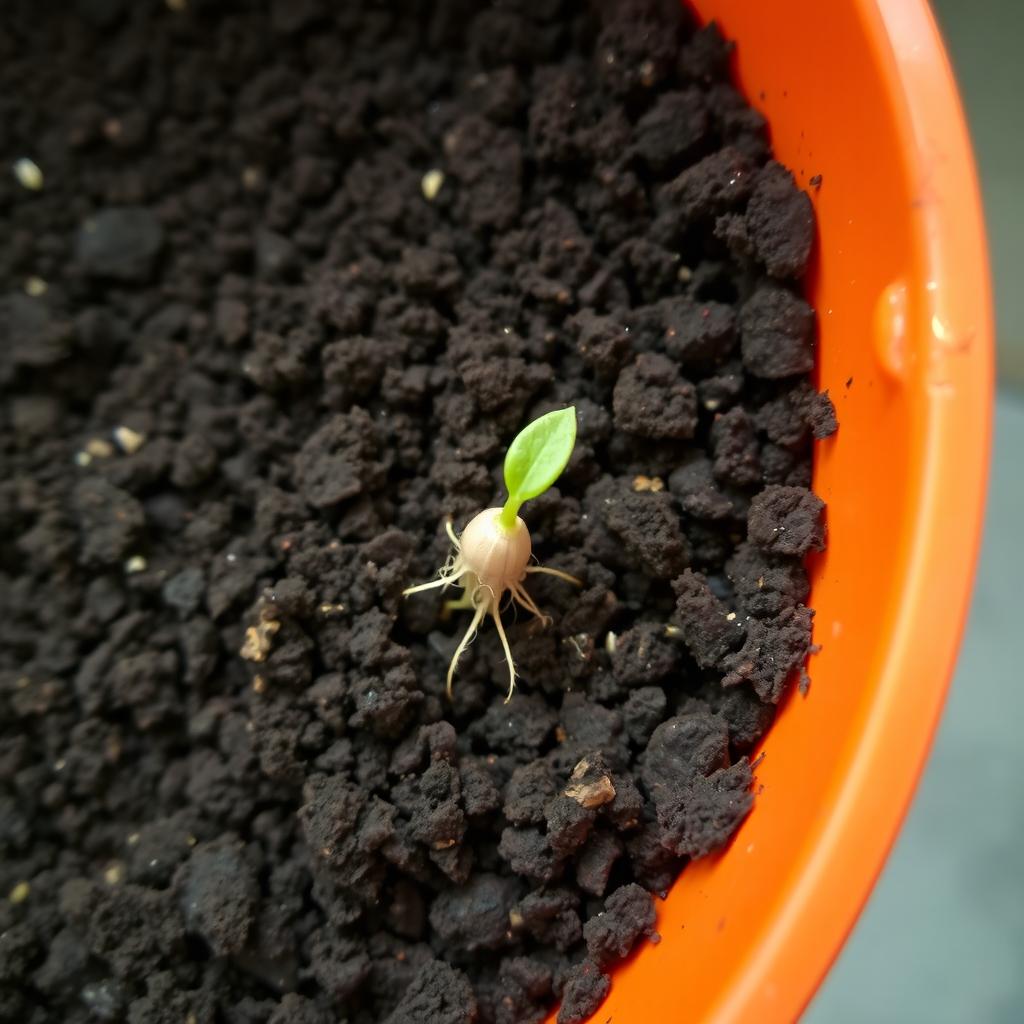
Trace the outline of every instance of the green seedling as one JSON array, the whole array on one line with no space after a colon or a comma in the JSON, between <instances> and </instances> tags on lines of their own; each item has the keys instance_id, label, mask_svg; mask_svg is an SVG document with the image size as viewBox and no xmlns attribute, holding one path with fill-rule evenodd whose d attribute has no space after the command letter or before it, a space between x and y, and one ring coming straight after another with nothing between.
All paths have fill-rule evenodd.
<instances>
[{"instance_id":1,"label":"green seedling","mask_svg":"<svg viewBox=\"0 0 1024 1024\"><path fill-rule=\"evenodd\" d=\"M551 622L539 609L523 585L528 573L545 573L581 586L581 581L560 570L529 564L533 549L528 528L518 514L523 503L542 494L555 483L570 458L576 440L576 409L572 407L543 415L522 430L509 447L503 467L508 497L503 507L485 509L473 517L458 537L449 519L445 527L455 550L435 580L405 589L404 595L455 585L463 587L463 597L447 602L446 608L473 610L473 617L453 655L447 673L447 691L450 698L458 659L473 639L485 616L490 615L496 626L508 665L509 681L506 704L514 691L516 674L513 658L501 619L500 606L505 592L544 623Z\"/></svg>"}]
</instances>

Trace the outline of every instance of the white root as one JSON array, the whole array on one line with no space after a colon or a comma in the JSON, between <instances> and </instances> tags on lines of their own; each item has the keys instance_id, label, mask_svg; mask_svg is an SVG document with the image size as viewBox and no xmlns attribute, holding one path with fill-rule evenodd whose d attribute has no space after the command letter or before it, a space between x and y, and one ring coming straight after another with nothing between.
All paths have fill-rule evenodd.
<instances>
[{"instance_id":1,"label":"white root","mask_svg":"<svg viewBox=\"0 0 1024 1024\"><path fill-rule=\"evenodd\" d=\"M490 612L494 620L505 655L509 670L509 685L507 694L505 699L505 703L510 702L515 686L515 677L516 675L514 663L507 638L499 612L493 605Z\"/></svg>"},{"instance_id":2,"label":"white root","mask_svg":"<svg viewBox=\"0 0 1024 1024\"><path fill-rule=\"evenodd\" d=\"M561 570L543 566L536 565L527 567L525 571L528 573L538 573L547 574L563 580L577 586L583 587L583 581L572 575Z\"/></svg>"},{"instance_id":3,"label":"white root","mask_svg":"<svg viewBox=\"0 0 1024 1024\"><path fill-rule=\"evenodd\" d=\"M527 591L518 582L510 587L510 591L514 599L529 611L545 625L549 625L552 621L550 617L541 612Z\"/></svg>"},{"instance_id":4,"label":"white root","mask_svg":"<svg viewBox=\"0 0 1024 1024\"><path fill-rule=\"evenodd\" d=\"M446 691L450 700L452 696L452 682L457 663L462 653L474 638L480 623L488 610L487 603L481 602L476 607L473 618L463 637L453 655L449 665L446 681Z\"/></svg>"},{"instance_id":5,"label":"white root","mask_svg":"<svg viewBox=\"0 0 1024 1024\"><path fill-rule=\"evenodd\" d=\"M457 584L464 574L464 570L456 559L450 572L442 571L438 578L429 582L410 587L403 590L403 597L439 587L443 589L451 585Z\"/></svg>"}]
</instances>

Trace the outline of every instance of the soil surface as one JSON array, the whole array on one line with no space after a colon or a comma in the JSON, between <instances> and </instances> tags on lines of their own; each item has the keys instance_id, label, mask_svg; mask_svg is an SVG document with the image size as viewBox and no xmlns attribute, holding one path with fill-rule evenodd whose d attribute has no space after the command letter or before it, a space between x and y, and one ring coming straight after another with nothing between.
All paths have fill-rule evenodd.
<instances>
[{"instance_id":1,"label":"soil surface","mask_svg":"<svg viewBox=\"0 0 1024 1024\"><path fill-rule=\"evenodd\" d=\"M618 0L592 10L560 0L440 0L419 4L86 0L56 6L11 0L0 24L0 461L0 1020L193 1024L524 1024L562 999L562 1024L585 1020L608 989L611 965L655 935L655 903L687 861L722 845L752 806L751 751L812 646L803 555L824 545L823 505L809 490L812 441L836 430L831 403L811 387L815 319L798 286L813 241L812 205L770 154L765 123L728 82L729 47L713 27L696 31L671 4ZM402 600L402 587L431 578L449 554L444 528L500 501L503 449L529 419L572 402L579 412L579 443L559 486L524 509L538 558L585 581L530 577L529 590L554 625L506 613L521 680L509 705L495 631L484 631L460 663L452 703L444 698L445 667L467 620L435 592Z\"/></svg>"}]
</instances>

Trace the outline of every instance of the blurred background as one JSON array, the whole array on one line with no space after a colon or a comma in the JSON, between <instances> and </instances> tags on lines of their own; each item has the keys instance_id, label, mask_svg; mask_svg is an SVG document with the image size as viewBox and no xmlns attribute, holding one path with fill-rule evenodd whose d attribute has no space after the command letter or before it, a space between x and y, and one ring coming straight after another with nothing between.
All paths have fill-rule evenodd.
<instances>
[{"instance_id":1,"label":"blurred background","mask_svg":"<svg viewBox=\"0 0 1024 1024\"><path fill-rule=\"evenodd\" d=\"M932 0L960 85L972 133L984 197L996 302L999 387L986 529L971 615L945 715L922 784L883 875L842 954L804 1017L804 1024L964 1024L1015 1024L1024 1020L1024 800L1020 731L1024 718L1024 675L1013 638L1024 634L1019 598L1024 572L1024 467L1024 288L1018 280L1024 261L1024 123L1018 99L1024 95L1024 65L1018 52L1024 37L1024 4L1019 0Z\"/></svg>"}]
</instances>

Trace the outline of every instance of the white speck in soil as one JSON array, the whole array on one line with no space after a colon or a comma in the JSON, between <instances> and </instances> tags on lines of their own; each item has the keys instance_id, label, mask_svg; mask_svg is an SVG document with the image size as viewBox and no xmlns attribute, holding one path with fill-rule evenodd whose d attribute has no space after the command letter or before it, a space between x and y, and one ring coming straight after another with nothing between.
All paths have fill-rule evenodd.
<instances>
[{"instance_id":1,"label":"white speck in soil","mask_svg":"<svg viewBox=\"0 0 1024 1024\"><path fill-rule=\"evenodd\" d=\"M444 173L440 170L435 168L428 171L424 174L421 183L421 190L425 199L432 202L438 194L444 183L445 179Z\"/></svg>"},{"instance_id":2,"label":"white speck in soil","mask_svg":"<svg viewBox=\"0 0 1024 1024\"><path fill-rule=\"evenodd\" d=\"M34 161L26 157L22 157L15 161L12 168L16 180L26 189L32 191L39 191L43 188L44 180L42 171Z\"/></svg>"}]
</instances>

